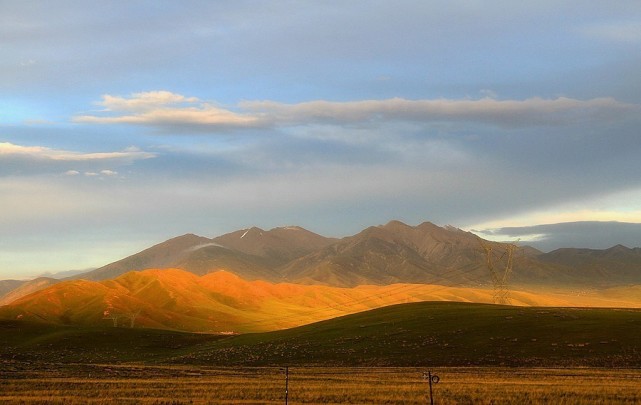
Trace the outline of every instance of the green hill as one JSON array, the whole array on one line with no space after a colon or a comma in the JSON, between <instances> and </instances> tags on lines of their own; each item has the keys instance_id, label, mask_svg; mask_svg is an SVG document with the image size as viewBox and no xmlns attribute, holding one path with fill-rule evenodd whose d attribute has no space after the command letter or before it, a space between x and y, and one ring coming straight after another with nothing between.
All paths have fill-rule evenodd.
<instances>
[{"instance_id":1,"label":"green hill","mask_svg":"<svg viewBox=\"0 0 641 405\"><path fill-rule=\"evenodd\" d=\"M226 365L312 365L363 366L456 366L489 365L522 366L616 366L641 367L641 310L519 307L446 302L423 302L390 306L287 330L256 334L241 335L203 345L197 350L173 360L178 362Z\"/></svg>"},{"instance_id":2,"label":"green hill","mask_svg":"<svg viewBox=\"0 0 641 405\"><path fill-rule=\"evenodd\" d=\"M91 363L111 363L161 361L187 347L191 347L206 341L221 339L223 336L217 335L197 334L151 329L141 329L102 327L65 326L43 323L0 320L0 362Z\"/></svg>"},{"instance_id":3,"label":"green hill","mask_svg":"<svg viewBox=\"0 0 641 405\"><path fill-rule=\"evenodd\" d=\"M218 366L434 366L622 367L641 367L641 310L522 307L446 302L424 302L390 306L282 331L226 336L130 328L61 326L14 321L0 321L0 359L12 361L115 363L127 362L165 364L188 364Z\"/></svg>"}]
</instances>

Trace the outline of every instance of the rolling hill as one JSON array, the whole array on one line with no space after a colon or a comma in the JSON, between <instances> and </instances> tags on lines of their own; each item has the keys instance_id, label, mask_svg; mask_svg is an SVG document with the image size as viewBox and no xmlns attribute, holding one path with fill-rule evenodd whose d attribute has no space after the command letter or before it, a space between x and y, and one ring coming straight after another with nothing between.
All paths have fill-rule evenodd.
<instances>
[{"instance_id":1,"label":"rolling hill","mask_svg":"<svg viewBox=\"0 0 641 405\"><path fill-rule=\"evenodd\" d=\"M35 324L24 321L0 321L0 356L4 366L12 367L12 362L40 362L55 364L59 368L61 363L116 363L193 364L211 366L402 366L425 367L460 366L581 367L641 367L641 310L518 307L446 302L422 302L390 306L281 331L230 336L184 333L160 330Z\"/></svg>"},{"instance_id":2,"label":"rolling hill","mask_svg":"<svg viewBox=\"0 0 641 405\"><path fill-rule=\"evenodd\" d=\"M351 288L244 280L226 270L200 276L178 269L156 269L127 273L111 280L98 281L76 280L61 282L18 299L0 308L0 319L32 321L63 325L68 325L136 327L218 333L267 331L288 328L348 314L400 303L423 301L452 301L489 303L493 301L493 290L484 288L469 288L422 284L364 285ZM589 306L630 307L641 306L641 298L637 291L620 289L613 293L597 293L578 295L560 293L516 291L511 292L512 304L524 306Z\"/></svg>"},{"instance_id":3,"label":"rolling hill","mask_svg":"<svg viewBox=\"0 0 641 405\"><path fill-rule=\"evenodd\" d=\"M109 363L116 364L124 362L147 362L167 358L183 348L196 346L201 343L224 338L224 335L199 334L153 329L141 329L117 328L101 326L93 327L69 325L46 324L19 320L0 320L0 363L5 371L10 373L13 367L31 367L33 363L38 363L40 369L60 370L62 363Z\"/></svg>"},{"instance_id":4,"label":"rolling hill","mask_svg":"<svg viewBox=\"0 0 641 405\"><path fill-rule=\"evenodd\" d=\"M232 365L414 366L546 366L641 367L641 310L514 307L480 304L422 302L390 306L287 330L258 334L242 335L204 344L196 350L175 358L174 362L185 363Z\"/></svg>"}]
</instances>

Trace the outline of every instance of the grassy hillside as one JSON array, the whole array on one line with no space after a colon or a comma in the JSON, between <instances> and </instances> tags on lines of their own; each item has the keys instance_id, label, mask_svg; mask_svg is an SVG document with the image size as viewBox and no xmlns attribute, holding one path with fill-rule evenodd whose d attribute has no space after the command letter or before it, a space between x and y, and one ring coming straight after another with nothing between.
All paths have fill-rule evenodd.
<instances>
[{"instance_id":1,"label":"grassy hillside","mask_svg":"<svg viewBox=\"0 0 641 405\"><path fill-rule=\"evenodd\" d=\"M396 366L461 366L484 365L527 366L616 366L641 367L641 310L558 308L515 307L481 304L425 302L391 306L283 331L242 335L206 344L197 350L176 358L175 362L227 365L287 365Z\"/></svg>"},{"instance_id":2,"label":"grassy hillside","mask_svg":"<svg viewBox=\"0 0 641 405\"><path fill-rule=\"evenodd\" d=\"M0 358L5 362L25 362L70 363L79 362L102 363L140 362L164 359L177 353L185 347L192 347L200 343L224 338L219 335L196 334L152 329L138 329L103 327L66 326L20 321L0 321Z\"/></svg>"},{"instance_id":3,"label":"grassy hillside","mask_svg":"<svg viewBox=\"0 0 641 405\"><path fill-rule=\"evenodd\" d=\"M159 364L188 364L218 366L417 366L421 367L452 366L542 366L641 367L641 310L512 307L481 304L425 302L391 306L282 331L231 336L185 333L145 329L72 327L9 321L0 322L0 358L9 361L79 362L102 363L139 362Z\"/></svg>"}]
</instances>

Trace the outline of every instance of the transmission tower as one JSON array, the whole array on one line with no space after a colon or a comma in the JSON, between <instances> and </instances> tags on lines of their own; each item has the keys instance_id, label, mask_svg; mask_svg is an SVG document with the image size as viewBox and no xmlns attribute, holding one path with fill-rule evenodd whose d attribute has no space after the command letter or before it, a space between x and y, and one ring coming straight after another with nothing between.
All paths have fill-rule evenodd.
<instances>
[{"instance_id":1,"label":"transmission tower","mask_svg":"<svg viewBox=\"0 0 641 405\"><path fill-rule=\"evenodd\" d=\"M134 312L124 313L114 313L109 310L105 310L103 313L103 319L113 320L113 326L116 327L122 326L122 322L118 322L121 320L128 319L129 321L130 328L134 328L136 318L140 315L141 309Z\"/></svg>"},{"instance_id":2,"label":"transmission tower","mask_svg":"<svg viewBox=\"0 0 641 405\"><path fill-rule=\"evenodd\" d=\"M122 315L120 314L116 314L105 311L103 319L109 319L113 321L113 325L114 327L118 327L118 322L122 317Z\"/></svg>"},{"instance_id":3,"label":"transmission tower","mask_svg":"<svg viewBox=\"0 0 641 405\"><path fill-rule=\"evenodd\" d=\"M137 311L129 313L125 316L130 319L130 328L134 328L136 318L138 317L141 311L142 310L137 310Z\"/></svg>"},{"instance_id":4,"label":"transmission tower","mask_svg":"<svg viewBox=\"0 0 641 405\"><path fill-rule=\"evenodd\" d=\"M505 252L499 257L498 262L501 263L505 263L505 269L497 269L495 265L495 259L496 255L491 245L478 238L486 254L486 264L491 275L494 289L493 296L494 303L508 305L511 303L508 282L512 271L513 263L513 254L517 247L516 244L511 243L505 245Z\"/></svg>"}]
</instances>

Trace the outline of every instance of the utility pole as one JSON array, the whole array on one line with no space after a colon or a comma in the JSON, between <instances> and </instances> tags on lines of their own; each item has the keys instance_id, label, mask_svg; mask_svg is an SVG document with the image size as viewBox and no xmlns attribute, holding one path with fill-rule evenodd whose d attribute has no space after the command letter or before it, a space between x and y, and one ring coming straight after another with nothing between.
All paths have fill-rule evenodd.
<instances>
[{"instance_id":1,"label":"utility pole","mask_svg":"<svg viewBox=\"0 0 641 405\"><path fill-rule=\"evenodd\" d=\"M440 378L436 375L432 375L430 371L423 373L423 378L427 380L429 384L429 389L430 405L434 405L433 396L433 389L432 384L437 384L440 380Z\"/></svg>"},{"instance_id":2,"label":"utility pole","mask_svg":"<svg viewBox=\"0 0 641 405\"><path fill-rule=\"evenodd\" d=\"M288 366L285 366L283 370L283 368L281 368L281 371L284 371L285 375L285 405L288 405L288 381L289 379Z\"/></svg>"}]
</instances>

